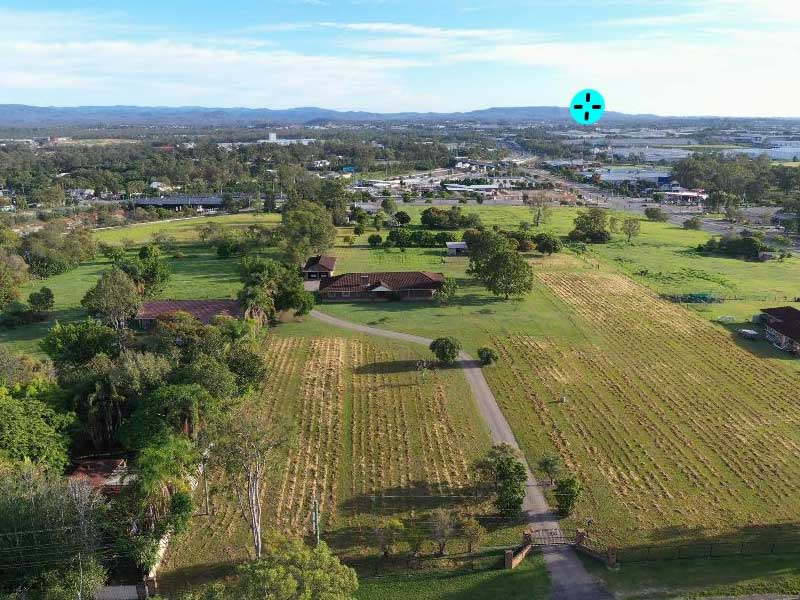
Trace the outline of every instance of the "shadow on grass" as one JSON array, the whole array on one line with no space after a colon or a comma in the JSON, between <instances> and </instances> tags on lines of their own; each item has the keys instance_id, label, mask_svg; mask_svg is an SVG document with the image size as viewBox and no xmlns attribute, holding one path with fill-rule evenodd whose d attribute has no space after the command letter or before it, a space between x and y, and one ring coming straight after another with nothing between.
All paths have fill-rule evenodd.
<instances>
[{"instance_id":1,"label":"shadow on grass","mask_svg":"<svg viewBox=\"0 0 800 600\"><path fill-rule=\"evenodd\" d=\"M759 357L776 359L790 361L796 361L800 364L798 356L787 351L783 351L775 347L765 338L765 331L764 326L747 321L736 323L728 323L716 322L730 333L732 339L738 346ZM748 339L737 333L741 329L751 329L759 332L759 337L755 339Z\"/></svg>"},{"instance_id":2,"label":"shadow on grass","mask_svg":"<svg viewBox=\"0 0 800 600\"><path fill-rule=\"evenodd\" d=\"M416 481L401 487L385 488L373 494L361 494L353 496L344 501L340 506L340 513L354 517L364 517L371 518L386 517L411 512L424 512L440 508L451 510L463 509L468 506L474 506L478 500L472 488L465 488L445 494L428 482Z\"/></svg>"},{"instance_id":3,"label":"shadow on grass","mask_svg":"<svg viewBox=\"0 0 800 600\"><path fill-rule=\"evenodd\" d=\"M369 363L357 367L352 371L356 374L366 375L387 374L407 373L412 372L420 372L420 360L399 360L395 361L389 361ZM460 360L450 365L443 364L438 362L429 360L426 367L431 370L450 370L476 366L477 361ZM416 385L416 383L412 383L408 385Z\"/></svg>"},{"instance_id":4,"label":"shadow on grass","mask_svg":"<svg viewBox=\"0 0 800 600\"><path fill-rule=\"evenodd\" d=\"M800 554L800 523L782 523L780 524L743 526L727 533L713 533L702 526L690 527L677 525L658 529L651 533L651 543L627 546L617 551L620 562L640 562L682 559L705 559L744 556L765 556L785 554Z\"/></svg>"},{"instance_id":5,"label":"shadow on grass","mask_svg":"<svg viewBox=\"0 0 800 600\"><path fill-rule=\"evenodd\" d=\"M196 590L207 584L221 582L236 575L236 568L239 562L233 561L221 561L194 565L172 570L158 577L159 593L164 596L174 598L191 590Z\"/></svg>"},{"instance_id":6,"label":"shadow on grass","mask_svg":"<svg viewBox=\"0 0 800 600\"><path fill-rule=\"evenodd\" d=\"M12 327L0 327L0 343L29 343L39 340L45 336L51 327L53 327L57 321L63 324L78 321L88 316L83 308L76 308L70 309L57 310L50 313L47 319L38 322Z\"/></svg>"}]
</instances>

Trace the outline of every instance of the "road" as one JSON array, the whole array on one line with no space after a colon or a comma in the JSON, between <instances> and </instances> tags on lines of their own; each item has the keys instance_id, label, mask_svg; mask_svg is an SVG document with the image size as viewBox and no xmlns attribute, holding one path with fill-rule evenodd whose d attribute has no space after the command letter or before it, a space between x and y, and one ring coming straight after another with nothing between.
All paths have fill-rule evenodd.
<instances>
[{"instance_id":1,"label":"road","mask_svg":"<svg viewBox=\"0 0 800 600\"><path fill-rule=\"evenodd\" d=\"M715 235L722 235L740 231L745 228L764 232L767 240L775 236L782 236L786 233L772 225L736 225L723 220L705 216L699 207L660 205L648 198L608 195L608 192L588 183L580 183L567 180L550 172L538 169L533 169L529 172L534 173L543 179L553 181L577 190L585 197L598 202L601 206L643 214L648 206L658 205L669 214L669 222L675 225L682 226L683 222L694 216L700 216L702 221L701 229ZM763 220L769 221L772 215L777 211L777 207L752 207L743 209L746 218L752 221ZM800 238L795 238L793 250L800 250ZM761 212L767 216L765 220Z\"/></svg>"},{"instance_id":2,"label":"road","mask_svg":"<svg viewBox=\"0 0 800 600\"><path fill-rule=\"evenodd\" d=\"M553 546L545 549L543 555L551 579L552 589L551 594L552 600L610 600L614 597L606 591L603 584L589 574L571 547L567 546ZM519 450L519 446L486 380L479 362L465 352L460 352L458 364L462 367L482 417L488 426L494 443L507 443ZM523 457L528 475L526 493L523 503L523 510L528 522L538 529L560 531L558 520L548 506L541 487L535 479L527 462ZM350 322L313 310L311 316L328 324L370 335L418 344L428 347L432 340L424 337L381 329Z\"/></svg>"}]
</instances>

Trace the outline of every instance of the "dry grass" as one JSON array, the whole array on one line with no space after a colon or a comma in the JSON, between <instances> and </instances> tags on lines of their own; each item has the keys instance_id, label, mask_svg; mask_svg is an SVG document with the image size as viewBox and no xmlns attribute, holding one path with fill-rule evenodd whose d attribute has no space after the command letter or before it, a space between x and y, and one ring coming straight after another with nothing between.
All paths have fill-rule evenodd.
<instances>
[{"instance_id":1,"label":"dry grass","mask_svg":"<svg viewBox=\"0 0 800 600\"><path fill-rule=\"evenodd\" d=\"M469 464L489 447L489 439L460 370L435 370L424 375L416 369L417 361L428 355L422 350L405 344L376 342L362 337L276 336L271 340L267 349L269 376L262 393L247 407L252 418L270 421L284 417L295 426L294 442L277 469L271 475L265 506L266 527L300 535L309 534L312 499L316 492L322 513L325 537L343 557L356 558L364 554L367 537L377 514L408 515L411 510L423 511L431 506L420 495L464 494L469 481ZM248 558L248 543L246 527L221 476L217 473L213 482L214 517L194 516L190 530L174 543L165 564L164 581L168 588L178 589L210 568L213 577L222 572L218 564Z\"/></svg>"},{"instance_id":2,"label":"dry grass","mask_svg":"<svg viewBox=\"0 0 800 600\"><path fill-rule=\"evenodd\" d=\"M575 324L586 333L586 342L578 343L520 335L494 338L506 367L491 382L500 395L523 405L515 429L538 428L538 437L521 434L529 454L537 455L547 448L555 448L586 485L588 493L575 514L579 522L591 515L596 531L609 542L624 545L641 541L738 533L755 526L781 526L795 520L800 504L798 497L800 434L797 406L799 380L775 363L744 350L728 332L673 304L667 303L625 277L610 274L549 272L538 277L574 316Z\"/></svg>"}]
</instances>

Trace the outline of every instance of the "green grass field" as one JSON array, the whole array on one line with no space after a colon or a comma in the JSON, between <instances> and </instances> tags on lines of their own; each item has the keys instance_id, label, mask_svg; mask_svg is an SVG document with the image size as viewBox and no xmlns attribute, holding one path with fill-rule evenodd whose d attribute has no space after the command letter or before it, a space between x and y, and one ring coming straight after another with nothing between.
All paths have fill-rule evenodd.
<instances>
[{"instance_id":1,"label":"green grass field","mask_svg":"<svg viewBox=\"0 0 800 600\"><path fill-rule=\"evenodd\" d=\"M643 222L641 236L628 245L620 236L580 257L568 251L549 257L528 255L537 275L533 292L522 300L496 299L465 277L466 258L446 258L438 249L368 249L364 234L352 248L343 244L344 228L332 253L340 258L336 271L419 270L440 271L457 279L461 287L455 302L445 308L425 303L350 303L322 305L321 310L348 320L427 336L456 335L471 353L483 344L498 348L501 363L486 370L487 377L529 460L534 464L544 451L558 450L588 489L567 529L593 518L595 534L608 543L624 547L691 539L749 538L795 532L798 499L800 432L795 406L800 375L800 362L760 341L746 342L734 335L735 325L722 326L711 320L726 314L745 321L761 307L787 303L782 299L800 296L800 259L757 263L699 255L691 250L710 236L666 224ZM234 261L221 261L190 241L186 222L161 225L185 230L187 258L172 262L175 274L164 296L177 298L231 296L238 287ZM79 317L78 301L105 265L100 261L46 282L55 291L60 318ZM197 537L188 537L186 559L173 562L172 571L190 575L209 565L212 557L203 554L207 539L222 535L201 528ZM501 206L468 206L466 212L478 211L485 225L512 228L533 217L527 208ZM709 292L742 299L717 304L685 307L660 300L657 293ZM279 328L278 338L350 337L310 322ZM0 331L0 340L19 348L33 348L47 325L21 330ZM671 586L683 560L661 567L636 566L651 575L652 587ZM714 563L699 561L693 571L696 585L736 585L735 568L729 581L716 580ZM574 209L557 209L542 230L565 234L571 228ZM336 496L355 480L353 459L343 461ZM423 207L403 205L416 222ZM288 357L296 351L307 360L309 349L280 351ZM130 237L127 230L112 230L116 240ZM296 383L292 384L287 397L298 398ZM211 543L215 556L228 547ZM425 350L406 348L402 351L424 356ZM632 579L618 585L634 586Z\"/></svg>"},{"instance_id":2,"label":"green grass field","mask_svg":"<svg viewBox=\"0 0 800 600\"><path fill-rule=\"evenodd\" d=\"M212 248L197 242L197 228L210 221L236 227L244 227L253 223L277 224L280 216L272 214L240 214L234 215L165 222L157 222L98 231L94 234L98 241L118 245L127 240L137 246L150 241L154 233L163 232L175 237L177 249L184 254L184 258L175 258L174 254L167 254L167 260L173 275L161 296L172 299L233 298L241 286L237 268L238 258L219 259ZM72 271L43 280L30 281L22 290L23 298L43 286L51 287L55 297L55 308L49 319L29 326L10 329L0 327L0 341L15 351L38 353L38 342L56 321L68 322L84 318L86 313L79 304L85 294L96 282L102 272L110 267L110 262L99 255L94 261L83 264Z\"/></svg>"},{"instance_id":3,"label":"green grass field","mask_svg":"<svg viewBox=\"0 0 800 600\"><path fill-rule=\"evenodd\" d=\"M374 339L326 328L316 321L283 323L272 330L267 350L269 378L262 393L248 402L246 409L253 419L285 420L296 428L292 444L273 473L266 496L265 519L269 525L297 535L309 534L312 496L316 493L320 501L324 538L342 557L362 571L373 572L376 552L370 541L372 529L380 517L402 518L408 527L427 528L425 520L429 510L442 505L461 512L487 513L488 507L470 496L470 464L487 450L491 442L461 371L446 369L421 373L415 365L428 354L417 346ZM160 578L166 590L180 590L189 582L198 583L213 565L247 558L248 533L231 494L218 477L212 479L214 517L194 515L188 532L173 543ZM515 543L519 539L519 527L504 525L500 528L492 520L486 522L492 533L489 542ZM450 554L463 552L462 542L454 541ZM432 545L423 552L432 553Z\"/></svg>"},{"instance_id":4,"label":"green grass field","mask_svg":"<svg viewBox=\"0 0 800 600\"><path fill-rule=\"evenodd\" d=\"M250 213L239 213L239 214L208 217L202 217L163 222L158 221L102 230L98 230L95 234L96 240L114 244L126 239L138 243L149 241L154 233L165 232L173 236L179 241L196 240L196 229L209 222L213 222L228 226L243 227L253 224L277 225L280 221L280 215L276 214Z\"/></svg>"},{"instance_id":5,"label":"green grass field","mask_svg":"<svg viewBox=\"0 0 800 600\"><path fill-rule=\"evenodd\" d=\"M541 556L533 556L523 562L515 571L492 570L479 563L476 568L476 572L464 571L400 574L362 580L356 597L360 600L406 600L410 598L417 600L494 600L500 598L511 600L547 600L550 596L548 575Z\"/></svg>"},{"instance_id":6,"label":"green grass field","mask_svg":"<svg viewBox=\"0 0 800 600\"><path fill-rule=\"evenodd\" d=\"M610 570L594 561L584 558L584 563L591 572L605 580L610 590L619 598L629 600L673 600L677 598L728 597L755 595L759 598L800 594L800 567L797 554L760 557L733 557L696 560L691 559L626 564L614 570Z\"/></svg>"}]
</instances>

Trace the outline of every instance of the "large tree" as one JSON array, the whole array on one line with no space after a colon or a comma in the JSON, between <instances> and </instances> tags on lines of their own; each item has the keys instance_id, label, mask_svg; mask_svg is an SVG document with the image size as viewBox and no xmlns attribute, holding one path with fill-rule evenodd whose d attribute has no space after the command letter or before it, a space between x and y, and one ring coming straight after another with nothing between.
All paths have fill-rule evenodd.
<instances>
[{"instance_id":1,"label":"large tree","mask_svg":"<svg viewBox=\"0 0 800 600\"><path fill-rule=\"evenodd\" d=\"M609 241L611 237L609 230L608 219L608 214L606 210L599 208L591 208L586 211L579 211L574 220L574 228L569 234L570 240L594 243L605 243Z\"/></svg>"},{"instance_id":2,"label":"large tree","mask_svg":"<svg viewBox=\"0 0 800 600\"><path fill-rule=\"evenodd\" d=\"M28 266L22 258L7 249L0 247L0 312L13 301L18 299L20 295L19 289L28 279Z\"/></svg>"},{"instance_id":3,"label":"large tree","mask_svg":"<svg viewBox=\"0 0 800 600\"><path fill-rule=\"evenodd\" d=\"M515 517L521 509L525 494L525 488L527 480L527 471L521 460L519 451L508 444L502 443L492 447L485 457L474 464L474 468L478 480L495 496L495 506L502 515L509 517Z\"/></svg>"},{"instance_id":4,"label":"large tree","mask_svg":"<svg viewBox=\"0 0 800 600\"><path fill-rule=\"evenodd\" d=\"M264 539L262 533L262 510L265 504L266 478L268 472L274 468L281 448L285 447L288 441L287 429L278 423L265 424L249 415L235 415L226 423L218 428L216 436L217 442L212 457L222 468L235 494L240 514L250 530L254 553L257 558L262 558Z\"/></svg>"},{"instance_id":5,"label":"large tree","mask_svg":"<svg viewBox=\"0 0 800 600\"><path fill-rule=\"evenodd\" d=\"M12 592L19 589L40 590L50 588L40 580L49 571L59 572L50 581L62 579L65 585L71 571L77 570L84 564L88 565L98 558L103 549L105 501L103 496L94 492L86 480L71 480L45 473L29 465L0 473L0 536L3 540L3 553L19 563L17 568L4 571L0 581L0 591ZM30 598L50 598L50 596L30 594ZM86 586L87 597L91 597L92 586ZM98 578L101 583L106 579L102 572ZM55 598L70 597L59 595Z\"/></svg>"},{"instance_id":6,"label":"large tree","mask_svg":"<svg viewBox=\"0 0 800 600\"><path fill-rule=\"evenodd\" d=\"M97 317L118 331L124 329L128 321L135 315L142 304L142 299L134 283L126 273L118 269L111 269L103 273L97 283L85 295L81 303L91 315Z\"/></svg>"},{"instance_id":7,"label":"large tree","mask_svg":"<svg viewBox=\"0 0 800 600\"><path fill-rule=\"evenodd\" d=\"M342 564L323 541L317 548L310 548L297 539L286 539L271 542L262 559L243 564L238 570L239 577L237 582L228 586L226 597L238 600L309 600L313 599L326 600L352 600L358 588L358 580L354 570Z\"/></svg>"},{"instance_id":8,"label":"large tree","mask_svg":"<svg viewBox=\"0 0 800 600\"><path fill-rule=\"evenodd\" d=\"M45 353L52 359L57 368L63 369L84 364L98 354L115 355L118 349L118 337L113 330L100 322L92 319L88 319L82 322L65 324L57 322L48 332L40 344Z\"/></svg>"},{"instance_id":9,"label":"large tree","mask_svg":"<svg viewBox=\"0 0 800 600\"><path fill-rule=\"evenodd\" d=\"M533 272L531 267L525 259L517 252L504 251L494 254L488 262L485 271L481 274L481 279L487 289L495 295L502 296L506 299L512 296L518 297L529 293L533 287Z\"/></svg>"},{"instance_id":10,"label":"large tree","mask_svg":"<svg viewBox=\"0 0 800 600\"><path fill-rule=\"evenodd\" d=\"M336 237L336 229L333 223L331 214L325 207L315 203L301 200L290 204L282 215L282 223L279 230L284 243L284 248L288 257L293 264L300 264L310 255L323 253L333 245Z\"/></svg>"}]
</instances>

